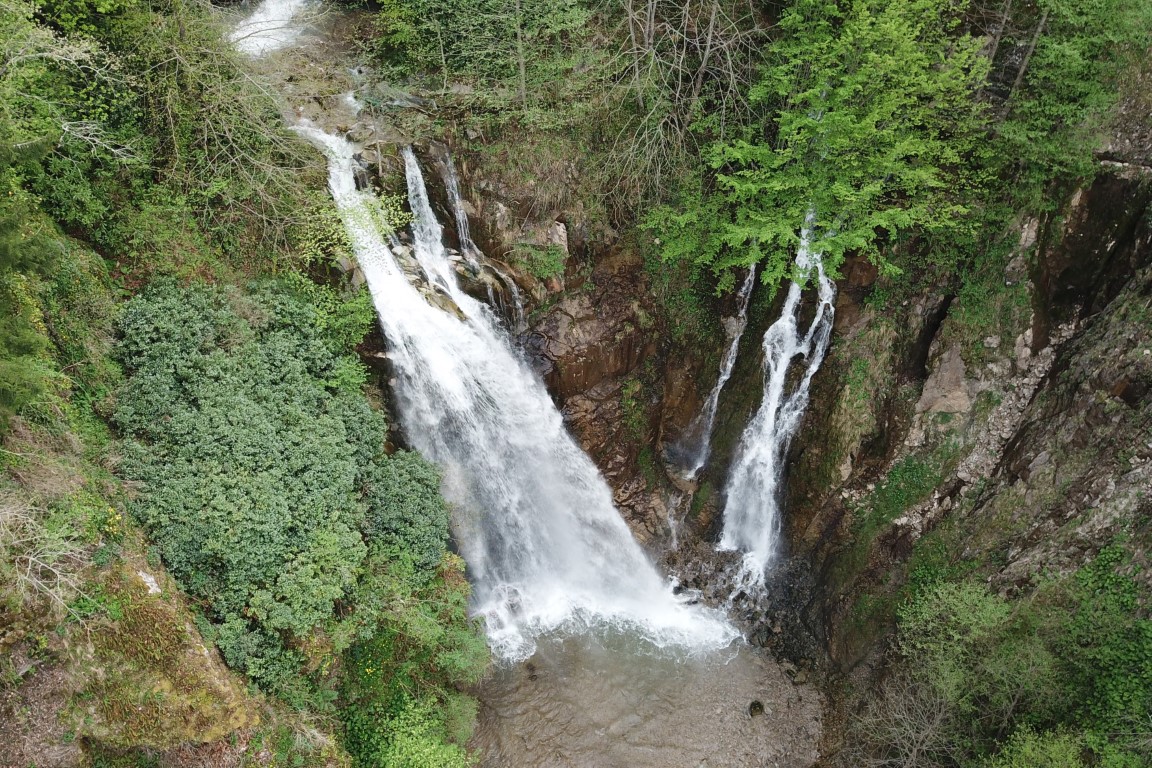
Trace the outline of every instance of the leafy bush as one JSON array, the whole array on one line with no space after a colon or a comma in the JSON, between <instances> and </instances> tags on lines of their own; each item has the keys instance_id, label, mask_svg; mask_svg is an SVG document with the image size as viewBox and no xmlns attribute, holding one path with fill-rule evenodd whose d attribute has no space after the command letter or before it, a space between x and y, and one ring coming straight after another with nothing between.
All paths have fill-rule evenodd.
<instances>
[{"instance_id":1,"label":"leafy bush","mask_svg":"<svg viewBox=\"0 0 1152 768\"><path fill-rule=\"evenodd\" d=\"M363 524L366 538L385 549L407 553L418 571L433 572L443 557L445 533L449 522L448 508L438 493L440 478L435 469L413 452L397 452L386 462L374 464L366 478L366 499L369 507Z\"/></svg>"},{"instance_id":2,"label":"leafy bush","mask_svg":"<svg viewBox=\"0 0 1152 768\"><path fill-rule=\"evenodd\" d=\"M1124 733L1147 728L1152 719L1152 619L1145 617L1147 595L1126 571L1132 568L1131 557L1120 544L1103 549L1095 560L1077 573L1062 595L1057 593L1051 609L1059 622L1050 636L1053 648L1061 659L1061 674L1069 694L1061 698L1062 716L1103 733Z\"/></svg>"},{"instance_id":3,"label":"leafy bush","mask_svg":"<svg viewBox=\"0 0 1152 768\"><path fill-rule=\"evenodd\" d=\"M547 279L564 275L566 253L557 245L540 246L531 244L520 244L511 253L509 257L512 263L520 269L539 279Z\"/></svg>"},{"instance_id":4,"label":"leafy bush","mask_svg":"<svg viewBox=\"0 0 1152 768\"><path fill-rule=\"evenodd\" d=\"M412 453L391 461L382 455L386 432L384 420L359 393L343 386L337 372L360 364L347 354L355 335L347 324L333 322L345 307L327 303L324 310L276 284L258 284L248 292L162 282L127 304L122 316L119 352L128 376L115 407L114 422L125 434L123 474L143 488L134 512L161 550L171 572L215 621L215 638L228 662L268 687L283 689L304 661L300 642L317 628L333 628L335 604L351 595L361 575L371 540L380 539L429 572L440 561L447 533L447 514L437 492L438 474Z\"/></svg>"},{"instance_id":5,"label":"leafy bush","mask_svg":"<svg viewBox=\"0 0 1152 768\"><path fill-rule=\"evenodd\" d=\"M930 737L950 765L974 762L993 768L1024 766L1079 766L1090 756L1091 764L1135 768L1149 765L1140 740L1152 716L1152 621L1140 615L1141 587L1126 572L1131 560L1121 544L1107 548L1074 575L1043 584L1034 594L1013 601L989 592L983 584L967 581L924 582L899 610L898 650L900 659L893 677L857 723L864 753L873 756L900 754L902 745ZM908 712L926 716L909 719Z\"/></svg>"},{"instance_id":6,"label":"leafy bush","mask_svg":"<svg viewBox=\"0 0 1152 768\"><path fill-rule=\"evenodd\" d=\"M486 669L489 651L467 615L468 584L463 577L463 561L452 555L446 556L433 581L413 587L411 563L387 553L391 567L371 569L376 575L361 586L361 605L382 604L381 619L364 638L349 649L341 695L346 746L363 768L380 765L400 765L425 768L468 764L461 748L469 739L475 715L475 701L457 692L457 686L476 683ZM459 746L444 746L445 740Z\"/></svg>"},{"instance_id":7,"label":"leafy bush","mask_svg":"<svg viewBox=\"0 0 1152 768\"><path fill-rule=\"evenodd\" d=\"M1052 733L1039 734L1026 726L1017 730L1002 750L998 756L983 764L988 768L1034 768L1040 766L1047 768L1080 768L1084 765L1081 759L1081 747L1078 740L1066 734Z\"/></svg>"}]
</instances>

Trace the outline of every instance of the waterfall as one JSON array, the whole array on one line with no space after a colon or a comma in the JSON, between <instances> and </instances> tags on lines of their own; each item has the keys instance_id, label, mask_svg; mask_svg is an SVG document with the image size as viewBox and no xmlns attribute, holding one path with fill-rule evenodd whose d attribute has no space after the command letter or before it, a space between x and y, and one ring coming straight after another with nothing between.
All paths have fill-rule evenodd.
<instances>
[{"instance_id":1,"label":"waterfall","mask_svg":"<svg viewBox=\"0 0 1152 768\"><path fill-rule=\"evenodd\" d=\"M454 508L454 533L473 581L473 609L485 620L489 641L498 657L523 660L535 650L534 637L555 630L619 629L637 633L657 646L701 650L726 646L738 635L718 612L682 602L645 556L614 507L607 484L567 432L542 383L512 349L507 336L486 307L460 290L451 271L416 159L405 152L415 254L423 270L459 306L463 319L430 305L404 276L367 209L374 201L369 193L357 190L353 176L355 145L310 126L299 126L299 131L322 149L329 159L329 185L372 295L395 368L394 394L411 445L443 469L443 492Z\"/></svg>"},{"instance_id":2,"label":"waterfall","mask_svg":"<svg viewBox=\"0 0 1152 768\"><path fill-rule=\"evenodd\" d=\"M795 265L805 280L815 274L818 299L813 319L806 329L801 330L799 314L802 283L791 282L780 316L766 332L764 338L764 391L762 403L742 434L727 483L723 530L718 549L744 551L740 578L741 587L762 586L765 572L775 556L781 526L780 511L784 464L789 444L799 424L808 400L810 384L824 357L830 340L834 310L835 286L825 273L820 255L810 252L811 230L805 225ZM788 371L796 357L803 358L803 373L790 389Z\"/></svg>"},{"instance_id":3,"label":"waterfall","mask_svg":"<svg viewBox=\"0 0 1152 768\"><path fill-rule=\"evenodd\" d=\"M458 177L450 152L445 148L442 159L443 179L447 196L456 224L461 253L472 268L478 272L477 256L483 255L470 236L470 230L468 218L460 191ZM504 285L512 301L511 326L514 333L522 333L525 326L525 316L523 300L518 287L513 279L489 262L489 267L494 271Z\"/></svg>"},{"instance_id":4,"label":"waterfall","mask_svg":"<svg viewBox=\"0 0 1152 768\"><path fill-rule=\"evenodd\" d=\"M475 261L475 255L481 252L471 239L467 213L464 208L463 201L459 188L458 178L453 161L449 152L445 149L443 153L443 179L447 196L456 224L461 253L466 259Z\"/></svg>"},{"instance_id":5,"label":"waterfall","mask_svg":"<svg viewBox=\"0 0 1152 768\"><path fill-rule=\"evenodd\" d=\"M711 437L718 408L721 391L731 376L736 360L741 339L747 324L747 314L756 275L756 266L752 265L737 295L738 313L726 329L730 338L730 343L722 359L718 378L705 403L704 407L688 428L685 436L671 452L684 471L683 477L690 482L695 481L707 462L711 451Z\"/></svg>"},{"instance_id":6,"label":"waterfall","mask_svg":"<svg viewBox=\"0 0 1152 768\"><path fill-rule=\"evenodd\" d=\"M264 0L255 11L233 29L228 38L240 52L256 57L284 48L294 43L303 31L303 27L295 20L307 9L313 5L313 0Z\"/></svg>"}]
</instances>

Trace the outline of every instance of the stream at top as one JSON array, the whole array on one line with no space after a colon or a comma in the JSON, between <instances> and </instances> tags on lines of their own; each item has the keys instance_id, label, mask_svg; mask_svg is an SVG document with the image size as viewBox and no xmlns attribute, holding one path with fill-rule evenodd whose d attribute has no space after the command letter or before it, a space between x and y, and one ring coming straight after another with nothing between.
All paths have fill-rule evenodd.
<instances>
[{"instance_id":1,"label":"stream at top","mask_svg":"<svg viewBox=\"0 0 1152 768\"><path fill-rule=\"evenodd\" d=\"M397 415L412 446L442 468L444 496L453 504L453 532L473 586L473 612L484 620L488 641L500 663L476 692L482 704L475 744L490 766L711 766L810 765L819 735L819 702L810 687L794 687L776 664L747 646L721 610L704 606L657 571L613 505L611 489L568 432L541 379L522 358L497 313L461 290L456 271L478 254L464 231L465 263L454 262L445 247L442 228L433 211L420 162L409 148L403 150L408 201L413 215L410 250L379 229L375 195L356 186L358 146L305 121L292 126L327 156L330 189L377 309L393 371L392 389ZM312 6L292 0L269 0L237 27L238 47L250 56L261 57L301 37L292 20ZM442 183L459 217L460 196L451 169ZM257 20L274 33L261 41Z\"/></svg>"}]
</instances>

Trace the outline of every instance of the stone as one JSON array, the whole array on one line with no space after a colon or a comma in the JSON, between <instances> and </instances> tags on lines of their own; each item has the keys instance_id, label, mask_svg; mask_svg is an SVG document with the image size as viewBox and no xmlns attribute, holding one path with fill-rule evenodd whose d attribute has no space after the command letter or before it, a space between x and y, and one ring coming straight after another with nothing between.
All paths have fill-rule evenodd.
<instances>
[{"instance_id":1,"label":"stone","mask_svg":"<svg viewBox=\"0 0 1152 768\"><path fill-rule=\"evenodd\" d=\"M937 364L925 384L919 401L916 406L916 413L964 413L970 410L972 403L968 391L965 365L958 345L952 345L939 359Z\"/></svg>"},{"instance_id":2,"label":"stone","mask_svg":"<svg viewBox=\"0 0 1152 768\"><path fill-rule=\"evenodd\" d=\"M155 577L143 570L138 570L137 575L147 587L148 594L161 594L161 589Z\"/></svg>"},{"instance_id":3,"label":"stone","mask_svg":"<svg viewBox=\"0 0 1152 768\"><path fill-rule=\"evenodd\" d=\"M560 248L567 258L570 252L569 247L567 229L565 224L558 221L554 221L548 230L546 236L547 244Z\"/></svg>"}]
</instances>

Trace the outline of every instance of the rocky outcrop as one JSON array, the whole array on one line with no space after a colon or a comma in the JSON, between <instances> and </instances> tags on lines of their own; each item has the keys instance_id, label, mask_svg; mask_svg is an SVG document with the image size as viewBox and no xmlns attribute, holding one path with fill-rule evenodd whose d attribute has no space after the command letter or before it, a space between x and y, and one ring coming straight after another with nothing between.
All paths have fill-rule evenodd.
<instances>
[{"instance_id":1,"label":"rocky outcrop","mask_svg":"<svg viewBox=\"0 0 1152 768\"><path fill-rule=\"evenodd\" d=\"M1078 568L1122 529L1148 514L1151 398L1152 347L1152 233L1148 224L1149 190L1143 179L1105 171L1094 184L1071 195L1060 216L1020 223L1020 244L1005 270L1003 296L985 307L989 317L976 323L964 303L943 290L902 306L896 316L879 316L867 309L838 328L834 348L816 382L812 404L791 454L788 531L794 554L813 568L812 595L799 607L807 629L822 639L833 665L846 671L870 656L892 617L889 596L903 583L908 559L918 540L947 523L950 539L973 562L996 563L989 582L1003 590L1024 589L1043 572ZM885 520L869 516L874 493L890 468L911 462L931 468L936 477L910 505Z\"/></svg>"}]
</instances>

